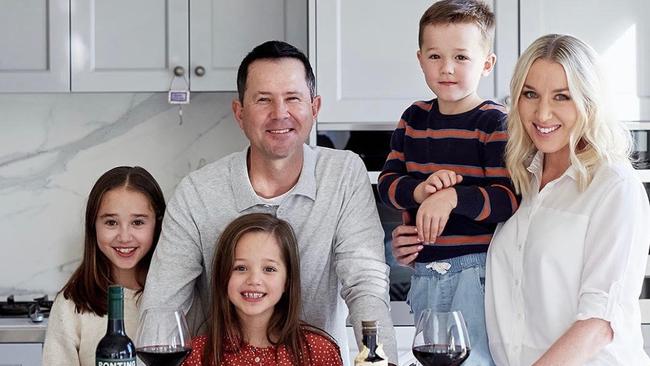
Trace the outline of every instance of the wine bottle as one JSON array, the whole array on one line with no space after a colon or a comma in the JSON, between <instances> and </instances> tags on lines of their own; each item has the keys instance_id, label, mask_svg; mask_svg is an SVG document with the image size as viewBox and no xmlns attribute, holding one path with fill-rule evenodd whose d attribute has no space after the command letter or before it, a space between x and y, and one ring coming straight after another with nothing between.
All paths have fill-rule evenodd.
<instances>
[{"instance_id":1,"label":"wine bottle","mask_svg":"<svg viewBox=\"0 0 650 366\"><path fill-rule=\"evenodd\" d=\"M356 357L354 362L355 366L387 366L388 364L387 358L383 350L381 345L378 341L378 330L377 321L371 320L373 321L362 321L362 339L363 347Z\"/></svg>"},{"instance_id":2,"label":"wine bottle","mask_svg":"<svg viewBox=\"0 0 650 366\"><path fill-rule=\"evenodd\" d=\"M126 334L124 326L124 290L122 286L109 286L108 295L108 320L107 331L105 335L100 341L96 349L96 366L136 366L136 353L134 343Z\"/></svg>"}]
</instances>

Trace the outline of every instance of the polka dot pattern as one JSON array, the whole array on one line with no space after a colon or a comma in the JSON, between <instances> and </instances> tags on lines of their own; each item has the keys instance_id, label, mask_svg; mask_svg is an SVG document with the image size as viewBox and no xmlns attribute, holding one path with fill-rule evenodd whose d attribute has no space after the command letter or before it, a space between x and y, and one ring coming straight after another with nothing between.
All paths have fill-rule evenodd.
<instances>
[{"instance_id":1,"label":"polka dot pattern","mask_svg":"<svg viewBox=\"0 0 650 366\"><path fill-rule=\"evenodd\" d=\"M223 366L293 366L294 364L290 362L289 354L283 345L260 348L246 344L238 353L226 353ZM307 331L306 336L307 342L311 351L312 366L342 366L341 359L337 348L331 341L320 335ZM192 350L189 356L184 362L182 366L202 366L201 359L207 340L207 336L197 336L192 341Z\"/></svg>"}]
</instances>

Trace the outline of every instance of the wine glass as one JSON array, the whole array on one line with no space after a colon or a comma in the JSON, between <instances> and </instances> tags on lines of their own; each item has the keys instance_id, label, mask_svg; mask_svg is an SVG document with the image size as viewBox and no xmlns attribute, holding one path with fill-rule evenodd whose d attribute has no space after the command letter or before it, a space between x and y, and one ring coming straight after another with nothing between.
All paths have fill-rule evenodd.
<instances>
[{"instance_id":1,"label":"wine glass","mask_svg":"<svg viewBox=\"0 0 650 366\"><path fill-rule=\"evenodd\" d=\"M460 365L469 357L470 351L470 347L469 336L465 322L460 311L442 312L435 312L431 309L426 309L421 314L417 323L413 343L412 350L415 357L423 366L456 366Z\"/></svg>"},{"instance_id":2,"label":"wine glass","mask_svg":"<svg viewBox=\"0 0 650 366\"><path fill-rule=\"evenodd\" d=\"M136 339L136 354L147 366L180 366L191 350L190 343L190 337L186 319L184 313L176 308L164 307L155 307L146 310L140 319Z\"/></svg>"}]
</instances>

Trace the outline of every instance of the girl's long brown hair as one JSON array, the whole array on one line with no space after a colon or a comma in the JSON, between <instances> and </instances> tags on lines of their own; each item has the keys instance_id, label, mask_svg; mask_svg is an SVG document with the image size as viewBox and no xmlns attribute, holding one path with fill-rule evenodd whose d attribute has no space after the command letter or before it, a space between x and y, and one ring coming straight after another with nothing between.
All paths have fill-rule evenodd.
<instances>
[{"instance_id":1,"label":"girl's long brown hair","mask_svg":"<svg viewBox=\"0 0 650 366\"><path fill-rule=\"evenodd\" d=\"M77 312L81 313L90 312L103 317L107 312L106 298L109 285L114 283L110 261L98 248L96 229L96 219L104 194L112 189L123 188L144 194L148 198L155 215L155 226L152 246L149 251L140 261L137 266L137 282L143 289L153 253L159 239L163 217L166 205L162 191L156 181L150 173L141 167L120 166L105 172L97 181L90 192L87 203L85 215L85 229L84 252L82 262L62 289L63 296L73 301Z\"/></svg>"},{"instance_id":2,"label":"girl's long brown hair","mask_svg":"<svg viewBox=\"0 0 650 366\"><path fill-rule=\"evenodd\" d=\"M202 358L202 365L221 365L224 361L224 353L236 351L244 342L238 317L234 306L228 298L227 290L234 262L236 245L243 235L250 232L265 232L274 236L278 242L287 272L285 290L281 298L275 306L267 330L267 339L271 344L285 346L293 365L311 365L311 354L305 335L307 331L321 335L336 345L332 338L322 330L305 324L300 321L301 306L300 271L298 247L296 238L292 228L287 222L268 214L254 213L241 216L228 225L219 238L212 265L211 298L211 306L208 324L207 342Z\"/></svg>"}]
</instances>

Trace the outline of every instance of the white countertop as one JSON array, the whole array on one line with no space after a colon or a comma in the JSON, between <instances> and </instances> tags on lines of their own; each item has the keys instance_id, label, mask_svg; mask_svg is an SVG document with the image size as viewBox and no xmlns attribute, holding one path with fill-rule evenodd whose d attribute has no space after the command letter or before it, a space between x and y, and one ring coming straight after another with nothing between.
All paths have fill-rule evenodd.
<instances>
[{"instance_id":1,"label":"white countertop","mask_svg":"<svg viewBox=\"0 0 650 366\"><path fill-rule=\"evenodd\" d=\"M45 319L40 323L34 323L28 318L0 318L0 343L40 343L44 342L45 334L47 326L47 319Z\"/></svg>"}]
</instances>

